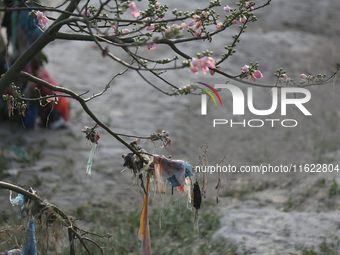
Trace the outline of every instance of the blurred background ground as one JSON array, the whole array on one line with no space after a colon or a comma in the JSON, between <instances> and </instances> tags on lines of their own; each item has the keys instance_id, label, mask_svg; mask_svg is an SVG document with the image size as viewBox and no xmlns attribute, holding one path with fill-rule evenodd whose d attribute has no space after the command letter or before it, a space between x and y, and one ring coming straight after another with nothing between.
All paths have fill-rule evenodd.
<instances>
[{"instance_id":1,"label":"blurred background ground","mask_svg":"<svg viewBox=\"0 0 340 255\"><path fill-rule=\"evenodd\" d=\"M207 239L202 238L193 227L190 211L185 209L187 198L176 193L172 197L168 188L166 198L160 200L157 192L152 192L151 210L155 210L151 222L151 238L155 254L188 254L189 248L196 242L201 254L234 254L237 249L237 254L338 254L340 247L339 235L340 231L339 217L340 179L338 172L315 174L234 174L222 175L218 205L216 205L216 194L217 174L210 175L207 190L207 197L203 200L200 224ZM287 117L297 119L300 123L295 129L276 128L246 129L218 128L211 134L192 118L194 110L188 97L167 97L143 82L133 71L118 78L101 98L90 102L89 107L113 130L119 133L147 136L159 129L170 131L172 142L171 150L155 148L151 143L142 144L147 150L196 164L200 152L190 150L209 140L211 164L216 164L223 156L227 156L225 163L235 165L327 163L340 165L339 117L340 113L339 82L322 87L309 87L313 97L307 106L314 116L306 118L292 108ZM88 215L78 224L91 228L114 230L112 234L126 248L128 244L140 246L137 239L138 219L142 204L142 194L136 185L130 186L134 181L129 170L122 173L123 163L121 155L129 152L111 136L98 128L101 137L95 157L91 176L85 176L86 166L91 146L80 131L85 125L90 126L94 124L77 103L71 101L71 121L68 129L55 131L40 127L30 130L23 130L20 123L1 123L0 132L2 181L32 186L45 198L61 207L69 214ZM273 0L269 7L259 11L257 23L251 24L236 48L237 52L222 68L232 74L238 74L243 65L258 61L264 77L261 82L272 84L274 71L281 67L287 70L288 76L298 80L300 73L310 74L325 73L330 76L340 62L339 43L340 22L338 12L340 4L337 0L319 1L306 0L300 1ZM104 57L92 42L53 41L44 50L50 60L46 68L59 84L80 93L90 90L89 95L100 91L115 73L124 68ZM229 44L235 31L230 29L225 37L214 39L211 43L203 42L196 47L182 46L191 54L212 48L216 57L223 52L223 47ZM177 73L175 79L171 73L165 74L180 87L187 85L191 78L199 79L207 77L191 74L187 69ZM12 212L17 215L17 208L9 208L8 192L0 191L0 208L3 221L9 220ZM198 6L203 7L206 1L172 1L171 5L179 9L190 10ZM266 109L269 90L256 88L255 97L259 107ZM8 152L14 145L28 154ZM137 247L117 254L135 254ZM165 46L161 56L172 56ZM158 219L163 215L163 228L159 229ZM190 229L177 236L181 226ZM231 117L221 109L217 109L217 113ZM222 5L228 4L234 8L233 2L222 1ZM214 221L217 215L223 216L218 223ZM155 51L150 53L152 57L158 57ZM237 84L245 90L247 85ZM254 118L249 113L244 118ZM163 238L174 235L174 239Z\"/></svg>"}]
</instances>

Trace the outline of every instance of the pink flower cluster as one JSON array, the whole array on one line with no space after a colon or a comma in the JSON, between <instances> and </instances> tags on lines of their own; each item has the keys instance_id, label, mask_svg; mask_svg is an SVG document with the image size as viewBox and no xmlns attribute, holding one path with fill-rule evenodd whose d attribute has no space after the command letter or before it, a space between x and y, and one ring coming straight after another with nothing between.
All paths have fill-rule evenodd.
<instances>
[{"instance_id":1,"label":"pink flower cluster","mask_svg":"<svg viewBox=\"0 0 340 255\"><path fill-rule=\"evenodd\" d=\"M200 59L193 58L191 61L190 66L190 71L196 74L197 72L198 74L198 68L199 66L202 74L206 74L209 70L209 68L215 68L215 61L213 58L209 57L204 57Z\"/></svg>"},{"instance_id":2,"label":"pink flower cluster","mask_svg":"<svg viewBox=\"0 0 340 255\"><path fill-rule=\"evenodd\" d=\"M239 18L239 21L244 24L247 20L248 19L244 16L243 16Z\"/></svg>"},{"instance_id":3,"label":"pink flower cluster","mask_svg":"<svg viewBox=\"0 0 340 255\"><path fill-rule=\"evenodd\" d=\"M230 12L231 9L228 5L224 7L224 11L227 13Z\"/></svg>"},{"instance_id":4,"label":"pink flower cluster","mask_svg":"<svg viewBox=\"0 0 340 255\"><path fill-rule=\"evenodd\" d=\"M263 77L262 73L258 70L256 70L252 76L251 74L250 81L251 83L252 81L255 82L257 78L262 78Z\"/></svg>"},{"instance_id":5,"label":"pink flower cluster","mask_svg":"<svg viewBox=\"0 0 340 255\"><path fill-rule=\"evenodd\" d=\"M184 22L183 24L182 22L182 26L181 24L182 28L184 23L186 25L185 27L187 28L183 28L184 29L188 28L187 27L187 26L191 27L195 32L194 33L195 36L200 36L202 32L201 29L202 25L202 21L198 19L201 17L205 17L206 19L209 15L209 12L203 11L202 11L200 15L194 15L191 22L187 25ZM214 24L213 23L211 20L210 25Z\"/></svg>"},{"instance_id":6,"label":"pink flower cluster","mask_svg":"<svg viewBox=\"0 0 340 255\"><path fill-rule=\"evenodd\" d=\"M232 7L231 9L228 5L223 8L226 13L230 13L228 12L232 11ZM236 25L238 21L237 20L233 20L233 25ZM217 24L216 28L219 29L221 29L219 25L221 23Z\"/></svg>"},{"instance_id":7,"label":"pink flower cluster","mask_svg":"<svg viewBox=\"0 0 340 255\"><path fill-rule=\"evenodd\" d=\"M263 76L263 75L259 70L255 70L253 74L250 77L250 82L253 82L251 81L255 82L257 80L255 79L262 78ZM242 69L241 74L243 73L245 73L249 72L249 67L248 65L244 65L241 69L241 71Z\"/></svg>"},{"instance_id":8,"label":"pink flower cluster","mask_svg":"<svg viewBox=\"0 0 340 255\"><path fill-rule=\"evenodd\" d=\"M249 2L246 2L246 7L251 10L254 10L254 7L253 6L249 6Z\"/></svg>"},{"instance_id":9,"label":"pink flower cluster","mask_svg":"<svg viewBox=\"0 0 340 255\"><path fill-rule=\"evenodd\" d=\"M140 12L137 8L134 2L132 2L129 4L129 8L132 10L132 14L134 18L135 18L139 16L140 16Z\"/></svg>"},{"instance_id":10,"label":"pink flower cluster","mask_svg":"<svg viewBox=\"0 0 340 255\"><path fill-rule=\"evenodd\" d=\"M88 10L84 11L86 10L83 10L82 14L88 17L91 15L90 11Z\"/></svg>"},{"instance_id":11,"label":"pink flower cluster","mask_svg":"<svg viewBox=\"0 0 340 255\"><path fill-rule=\"evenodd\" d=\"M50 23L49 22L48 18L41 12L39 10L36 14L36 15L39 20L39 26L40 24L41 28L44 28L46 24Z\"/></svg>"},{"instance_id":12,"label":"pink flower cluster","mask_svg":"<svg viewBox=\"0 0 340 255\"><path fill-rule=\"evenodd\" d=\"M218 30L222 29L223 25L224 24L220 22L220 23L217 24L216 27Z\"/></svg>"}]
</instances>

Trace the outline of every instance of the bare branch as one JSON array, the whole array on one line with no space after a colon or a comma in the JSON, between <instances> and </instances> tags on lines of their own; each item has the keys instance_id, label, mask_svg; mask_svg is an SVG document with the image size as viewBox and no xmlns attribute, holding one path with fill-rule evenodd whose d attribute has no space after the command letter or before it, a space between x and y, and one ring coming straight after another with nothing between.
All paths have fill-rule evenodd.
<instances>
[{"instance_id":1,"label":"bare branch","mask_svg":"<svg viewBox=\"0 0 340 255\"><path fill-rule=\"evenodd\" d=\"M38 204L42 204L43 202L43 200L39 197L32 193L22 188L12 184L0 181L0 189L4 189L11 190L18 193L23 195L27 197L33 201Z\"/></svg>"},{"instance_id":2,"label":"bare branch","mask_svg":"<svg viewBox=\"0 0 340 255\"><path fill-rule=\"evenodd\" d=\"M74 92L66 88L58 87L51 84L30 74L25 72L20 72L20 76L25 78L33 82L46 87L52 90L52 91L56 91L64 93L69 95L73 98L78 101L86 113L100 126L124 145L134 153L140 158L143 159L140 155L141 154L137 151L129 144L121 138L114 132L96 117L88 107L84 99Z\"/></svg>"}]
</instances>

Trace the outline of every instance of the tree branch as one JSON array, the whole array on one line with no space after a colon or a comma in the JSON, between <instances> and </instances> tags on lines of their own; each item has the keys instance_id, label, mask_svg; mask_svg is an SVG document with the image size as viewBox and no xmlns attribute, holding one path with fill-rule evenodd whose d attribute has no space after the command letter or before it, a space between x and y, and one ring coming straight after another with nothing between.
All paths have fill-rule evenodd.
<instances>
[{"instance_id":1,"label":"tree branch","mask_svg":"<svg viewBox=\"0 0 340 255\"><path fill-rule=\"evenodd\" d=\"M52 91L56 91L64 93L69 95L73 98L78 101L86 113L100 126L124 145L134 153L142 160L144 161L139 152L134 149L131 145L121 138L114 132L96 117L88 107L84 99L77 94L71 90L66 88L58 87L51 84L30 74L25 72L20 72L20 76L40 85L48 88L52 90Z\"/></svg>"},{"instance_id":2,"label":"tree branch","mask_svg":"<svg viewBox=\"0 0 340 255\"><path fill-rule=\"evenodd\" d=\"M22 56L19 57L0 80L0 95L4 94L3 93L14 80L31 60L49 43L54 40L53 34L54 36L62 26L53 26L53 23L48 29L43 32L41 36L37 38L31 46L24 52ZM70 2L70 3L62 14L57 18L56 23L57 23L68 18L74 10L78 4L80 0L75 0Z\"/></svg>"},{"instance_id":3,"label":"tree branch","mask_svg":"<svg viewBox=\"0 0 340 255\"><path fill-rule=\"evenodd\" d=\"M12 184L0 181L0 189L4 189L11 190L15 192L19 193L27 197L33 201L38 204L42 204L43 202L43 200L39 197L32 193L22 188Z\"/></svg>"}]
</instances>

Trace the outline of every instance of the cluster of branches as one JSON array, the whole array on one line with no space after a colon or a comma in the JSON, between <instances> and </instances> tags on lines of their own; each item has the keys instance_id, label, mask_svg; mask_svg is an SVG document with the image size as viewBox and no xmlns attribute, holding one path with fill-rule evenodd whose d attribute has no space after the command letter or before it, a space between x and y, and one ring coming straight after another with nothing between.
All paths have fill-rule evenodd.
<instances>
[{"instance_id":1,"label":"cluster of branches","mask_svg":"<svg viewBox=\"0 0 340 255\"><path fill-rule=\"evenodd\" d=\"M123 74L128 70L135 70L144 81L168 96L191 93L193 91L180 88L161 76L166 71L174 71L192 66L193 60L211 56L213 52L208 50L193 56L183 50L178 49L178 45L185 43L195 43L206 40L211 41L216 35L221 34L229 27L235 26L235 20L239 25L239 31L231 39L231 44L225 46L225 53L208 68L212 74L216 73L229 79L254 86L268 87L293 86L308 86L316 84L324 84L332 80L335 74L326 79L323 75L308 77L307 82L303 81L299 83L292 80L283 79L286 75L284 70L278 69L276 73L277 79L276 84L263 84L246 81L245 78L251 76L258 67L258 63L251 63L247 70L235 75L225 72L221 66L231 56L236 52L235 47L240 41L240 37L245 31L249 22L253 22L257 20L254 14L257 10L270 4L270 0L266 1L263 5L257 6L254 1L241 0L236 4L237 8L224 7L225 17L220 17L219 11L224 11L219 0L213 0L203 9L198 8L193 11L180 11L175 9L170 12L168 6L159 4L156 0L149 0L147 8L143 11L139 11L134 2L124 1L100 1L98 6L91 5L91 1L87 0L84 4L80 4L80 0L63 1L60 6L51 7L35 3L34 7L21 0L16 6L1 8L0 11L10 12L14 11L29 10L34 18L38 11L46 13L56 13L60 16L56 18L49 17L50 25L42 34L15 62L0 79L0 95L8 88L18 76L57 92L61 92L65 95L56 94L52 96L33 98L27 98L17 93L18 98L24 100L40 100L55 97L65 96L70 97L78 101L89 116L100 126L135 154L140 154L121 137L136 137L132 135L118 134L105 125L87 106L87 102L101 96L109 87L110 81L103 90L96 94L86 98L87 91L80 95L67 88L57 87L30 74L22 71L34 56L53 40L91 41L96 43L100 49L104 57L108 57L126 67L125 71L114 75L112 79ZM152 47L162 44L169 46L176 55L171 59L150 59L138 53L140 47L144 47L151 43L155 44ZM168 84L170 91L162 90L158 85L153 83L145 76L146 72L159 79L160 84ZM125 61L117 57L113 52L112 47L123 49L131 61ZM73 32L63 32L59 31L66 26ZM139 138L152 140L152 136Z\"/></svg>"},{"instance_id":2,"label":"cluster of branches","mask_svg":"<svg viewBox=\"0 0 340 255\"><path fill-rule=\"evenodd\" d=\"M89 237L89 235L93 235L98 236L102 238L111 236L103 236L83 230L77 226L76 222L76 218L72 216L68 216L64 211L57 206L41 199L37 192L29 192L33 190L31 189L27 190L19 186L0 181L0 189L4 189L16 192L25 196L28 200L25 205L30 204L30 206L26 206L26 208L28 215L34 214L36 222L40 220L45 219L46 225L50 226L56 222L60 223L67 231L68 235L70 251L70 255L76 255L76 240L78 240L81 246L83 246L87 253L91 255L92 253L88 247L88 242L96 246L101 254L104 254L103 248L99 244Z\"/></svg>"}]
</instances>

